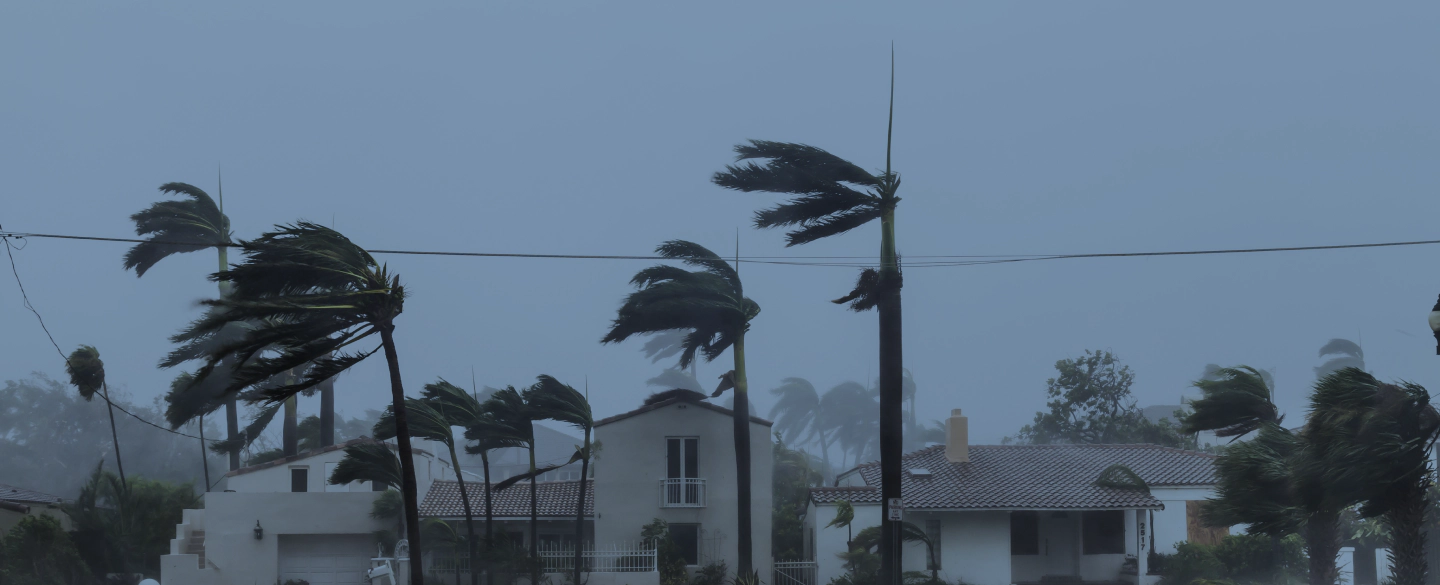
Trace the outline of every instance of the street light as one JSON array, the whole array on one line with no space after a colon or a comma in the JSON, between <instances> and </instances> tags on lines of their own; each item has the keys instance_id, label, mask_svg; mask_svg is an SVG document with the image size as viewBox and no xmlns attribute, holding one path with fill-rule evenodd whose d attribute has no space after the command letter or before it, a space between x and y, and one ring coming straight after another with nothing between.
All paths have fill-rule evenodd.
<instances>
[{"instance_id":1,"label":"street light","mask_svg":"<svg viewBox=\"0 0 1440 585\"><path fill-rule=\"evenodd\" d=\"M1437 299L1437 302L1428 316L1428 323L1434 334L1437 342L1437 355L1440 355L1440 299Z\"/></svg>"}]
</instances>

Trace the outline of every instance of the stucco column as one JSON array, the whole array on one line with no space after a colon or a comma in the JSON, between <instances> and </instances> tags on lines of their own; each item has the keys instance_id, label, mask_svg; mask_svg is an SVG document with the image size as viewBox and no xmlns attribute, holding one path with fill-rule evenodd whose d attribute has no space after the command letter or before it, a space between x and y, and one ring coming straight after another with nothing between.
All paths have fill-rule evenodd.
<instances>
[{"instance_id":1,"label":"stucco column","mask_svg":"<svg viewBox=\"0 0 1440 585\"><path fill-rule=\"evenodd\" d=\"M1137 584L1142 585L1146 583L1146 577L1148 573L1148 533L1149 527L1145 524L1148 517L1147 511L1143 510L1130 511L1133 522L1127 523L1136 531L1137 569ZM1129 546L1127 543L1127 551Z\"/></svg>"}]
</instances>

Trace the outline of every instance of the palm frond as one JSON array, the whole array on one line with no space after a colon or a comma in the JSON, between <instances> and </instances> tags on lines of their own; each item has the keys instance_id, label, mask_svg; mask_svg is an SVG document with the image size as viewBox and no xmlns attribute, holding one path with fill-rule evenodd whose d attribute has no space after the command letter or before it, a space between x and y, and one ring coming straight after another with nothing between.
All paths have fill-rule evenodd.
<instances>
[{"instance_id":1,"label":"palm frond","mask_svg":"<svg viewBox=\"0 0 1440 585\"><path fill-rule=\"evenodd\" d=\"M88 345L81 345L69 355L67 359L66 370L71 384L75 386L83 398L88 401L92 399L93 395L102 389L105 382L104 364L97 349Z\"/></svg>"},{"instance_id":2,"label":"palm frond","mask_svg":"<svg viewBox=\"0 0 1440 585\"><path fill-rule=\"evenodd\" d=\"M1203 398L1191 402L1192 413L1182 420L1182 432L1215 431L1219 437L1243 436L1268 423L1278 423L1282 420L1278 410L1271 400L1271 391L1262 374L1254 368L1244 365L1233 368L1218 368L1207 377L1193 383L1203 392Z\"/></svg>"},{"instance_id":3,"label":"palm frond","mask_svg":"<svg viewBox=\"0 0 1440 585\"><path fill-rule=\"evenodd\" d=\"M422 397L444 415L445 419L453 426L465 427L485 414L482 404L477 398L455 385L441 378L436 382L424 385L422 392Z\"/></svg>"},{"instance_id":4,"label":"palm frond","mask_svg":"<svg viewBox=\"0 0 1440 585\"><path fill-rule=\"evenodd\" d=\"M1123 489L1142 492L1148 494L1150 489L1147 483L1131 468L1123 464L1114 464L1103 470L1094 483L1098 486L1119 489Z\"/></svg>"},{"instance_id":5,"label":"palm frond","mask_svg":"<svg viewBox=\"0 0 1440 585\"><path fill-rule=\"evenodd\" d=\"M404 402L407 426L411 437L435 441L447 445L453 445L454 440L451 425L441 412L436 409L426 400L407 398ZM387 405L372 430L375 439L388 440L397 437L394 405Z\"/></svg>"},{"instance_id":6,"label":"palm frond","mask_svg":"<svg viewBox=\"0 0 1440 585\"><path fill-rule=\"evenodd\" d=\"M496 448L511 447L531 447L534 442L533 427L530 408L520 391L512 386L508 386L493 393L482 405L485 414L466 428L465 436L466 440L477 441L477 445L467 446L467 452L475 453Z\"/></svg>"},{"instance_id":7,"label":"palm frond","mask_svg":"<svg viewBox=\"0 0 1440 585\"><path fill-rule=\"evenodd\" d=\"M332 485L342 485L357 481L367 481L380 484L396 489L403 485L401 463L395 451L388 445L378 442L364 442L344 448L345 456L337 463L327 482Z\"/></svg>"},{"instance_id":8,"label":"palm frond","mask_svg":"<svg viewBox=\"0 0 1440 585\"><path fill-rule=\"evenodd\" d=\"M771 395L780 397L769 411L769 415L774 421L774 429L779 432L786 441L793 443L813 430L821 407L819 395L812 384L803 378L789 377L782 380L781 385L770 390Z\"/></svg>"},{"instance_id":9,"label":"palm frond","mask_svg":"<svg viewBox=\"0 0 1440 585\"><path fill-rule=\"evenodd\" d=\"M533 412L532 416L573 425L583 430L592 429L594 422L590 405L584 395L572 387L562 383L548 375L539 375L536 383L526 392L526 400Z\"/></svg>"},{"instance_id":10,"label":"palm frond","mask_svg":"<svg viewBox=\"0 0 1440 585\"><path fill-rule=\"evenodd\" d=\"M250 421L237 437L212 443L211 450L216 453L227 454L241 451L254 443L271 423L283 406L280 402L257 411L252 417Z\"/></svg>"},{"instance_id":11,"label":"palm frond","mask_svg":"<svg viewBox=\"0 0 1440 585\"><path fill-rule=\"evenodd\" d=\"M174 254L196 251L229 243L229 220L220 211L214 200L202 190L189 184L172 182L160 186L161 193L183 195L190 200L156 202L151 207L131 215L131 220L135 222L137 235L150 237L132 247L125 255L124 266L126 270L135 269L138 278L164 258Z\"/></svg>"},{"instance_id":12,"label":"palm frond","mask_svg":"<svg viewBox=\"0 0 1440 585\"><path fill-rule=\"evenodd\" d=\"M676 368L667 368L658 375L646 380L646 385L663 388L678 388L700 392L701 386L698 380L689 371Z\"/></svg>"},{"instance_id":13,"label":"palm frond","mask_svg":"<svg viewBox=\"0 0 1440 585\"><path fill-rule=\"evenodd\" d=\"M693 402L705 401L709 397L703 393L681 388L653 393L643 401L643 405L647 406L675 398L679 398L686 401Z\"/></svg>"}]
</instances>

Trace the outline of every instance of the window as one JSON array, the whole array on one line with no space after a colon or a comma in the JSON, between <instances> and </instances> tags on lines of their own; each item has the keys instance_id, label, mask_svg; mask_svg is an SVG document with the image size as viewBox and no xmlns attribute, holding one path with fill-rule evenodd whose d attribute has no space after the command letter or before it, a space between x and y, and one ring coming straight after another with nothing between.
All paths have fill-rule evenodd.
<instances>
[{"instance_id":1,"label":"window","mask_svg":"<svg viewBox=\"0 0 1440 585\"><path fill-rule=\"evenodd\" d=\"M925 533L930 542L930 546L927 549L927 570L937 570L942 569L941 564L940 554L942 550L941 543L941 521L937 518L934 518L925 520Z\"/></svg>"},{"instance_id":2,"label":"window","mask_svg":"<svg viewBox=\"0 0 1440 585\"><path fill-rule=\"evenodd\" d=\"M1018 511L1010 513L1011 529L1011 555L1039 555L1039 517L1037 512L1031 511Z\"/></svg>"},{"instance_id":3,"label":"window","mask_svg":"<svg viewBox=\"0 0 1440 585\"><path fill-rule=\"evenodd\" d=\"M698 478L698 438L667 438L667 479L690 478Z\"/></svg>"},{"instance_id":4,"label":"window","mask_svg":"<svg viewBox=\"0 0 1440 585\"><path fill-rule=\"evenodd\" d=\"M1082 532L1083 554L1089 555L1108 554L1125 554L1124 531L1124 512L1119 510L1107 510L1105 511L1091 511L1083 512L1081 517L1082 525Z\"/></svg>"},{"instance_id":5,"label":"window","mask_svg":"<svg viewBox=\"0 0 1440 585\"><path fill-rule=\"evenodd\" d=\"M290 469L291 475L291 492L308 492L308 467L293 467Z\"/></svg>"},{"instance_id":6,"label":"window","mask_svg":"<svg viewBox=\"0 0 1440 585\"><path fill-rule=\"evenodd\" d=\"M371 482L371 491L376 492L382 492L388 490L388 485L382 482Z\"/></svg>"},{"instance_id":7,"label":"window","mask_svg":"<svg viewBox=\"0 0 1440 585\"><path fill-rule=\"evenodd\" d=\"M699 524L669 524L670 537L678 546L687 565L695 566L700 564L698 556L699 544Z\"/></svg>"}]
</instances>

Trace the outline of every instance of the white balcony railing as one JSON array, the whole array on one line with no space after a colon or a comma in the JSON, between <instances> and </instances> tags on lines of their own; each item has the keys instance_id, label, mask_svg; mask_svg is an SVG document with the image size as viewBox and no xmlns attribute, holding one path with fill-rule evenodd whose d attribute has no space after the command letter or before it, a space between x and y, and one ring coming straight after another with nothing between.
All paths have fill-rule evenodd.
<instances>
[{"instance_id":1,"label":"white balcony railing","mask_svg":"<svg viewBox=\"0 0 1440 585\"><path fill-rule=\"evenodd\" d=\"M660 507L665 508L679 507L685 508L706 507L706 489L705 479L695 478L671 478L659 480Z\"/></svg>"}]
</instances>

